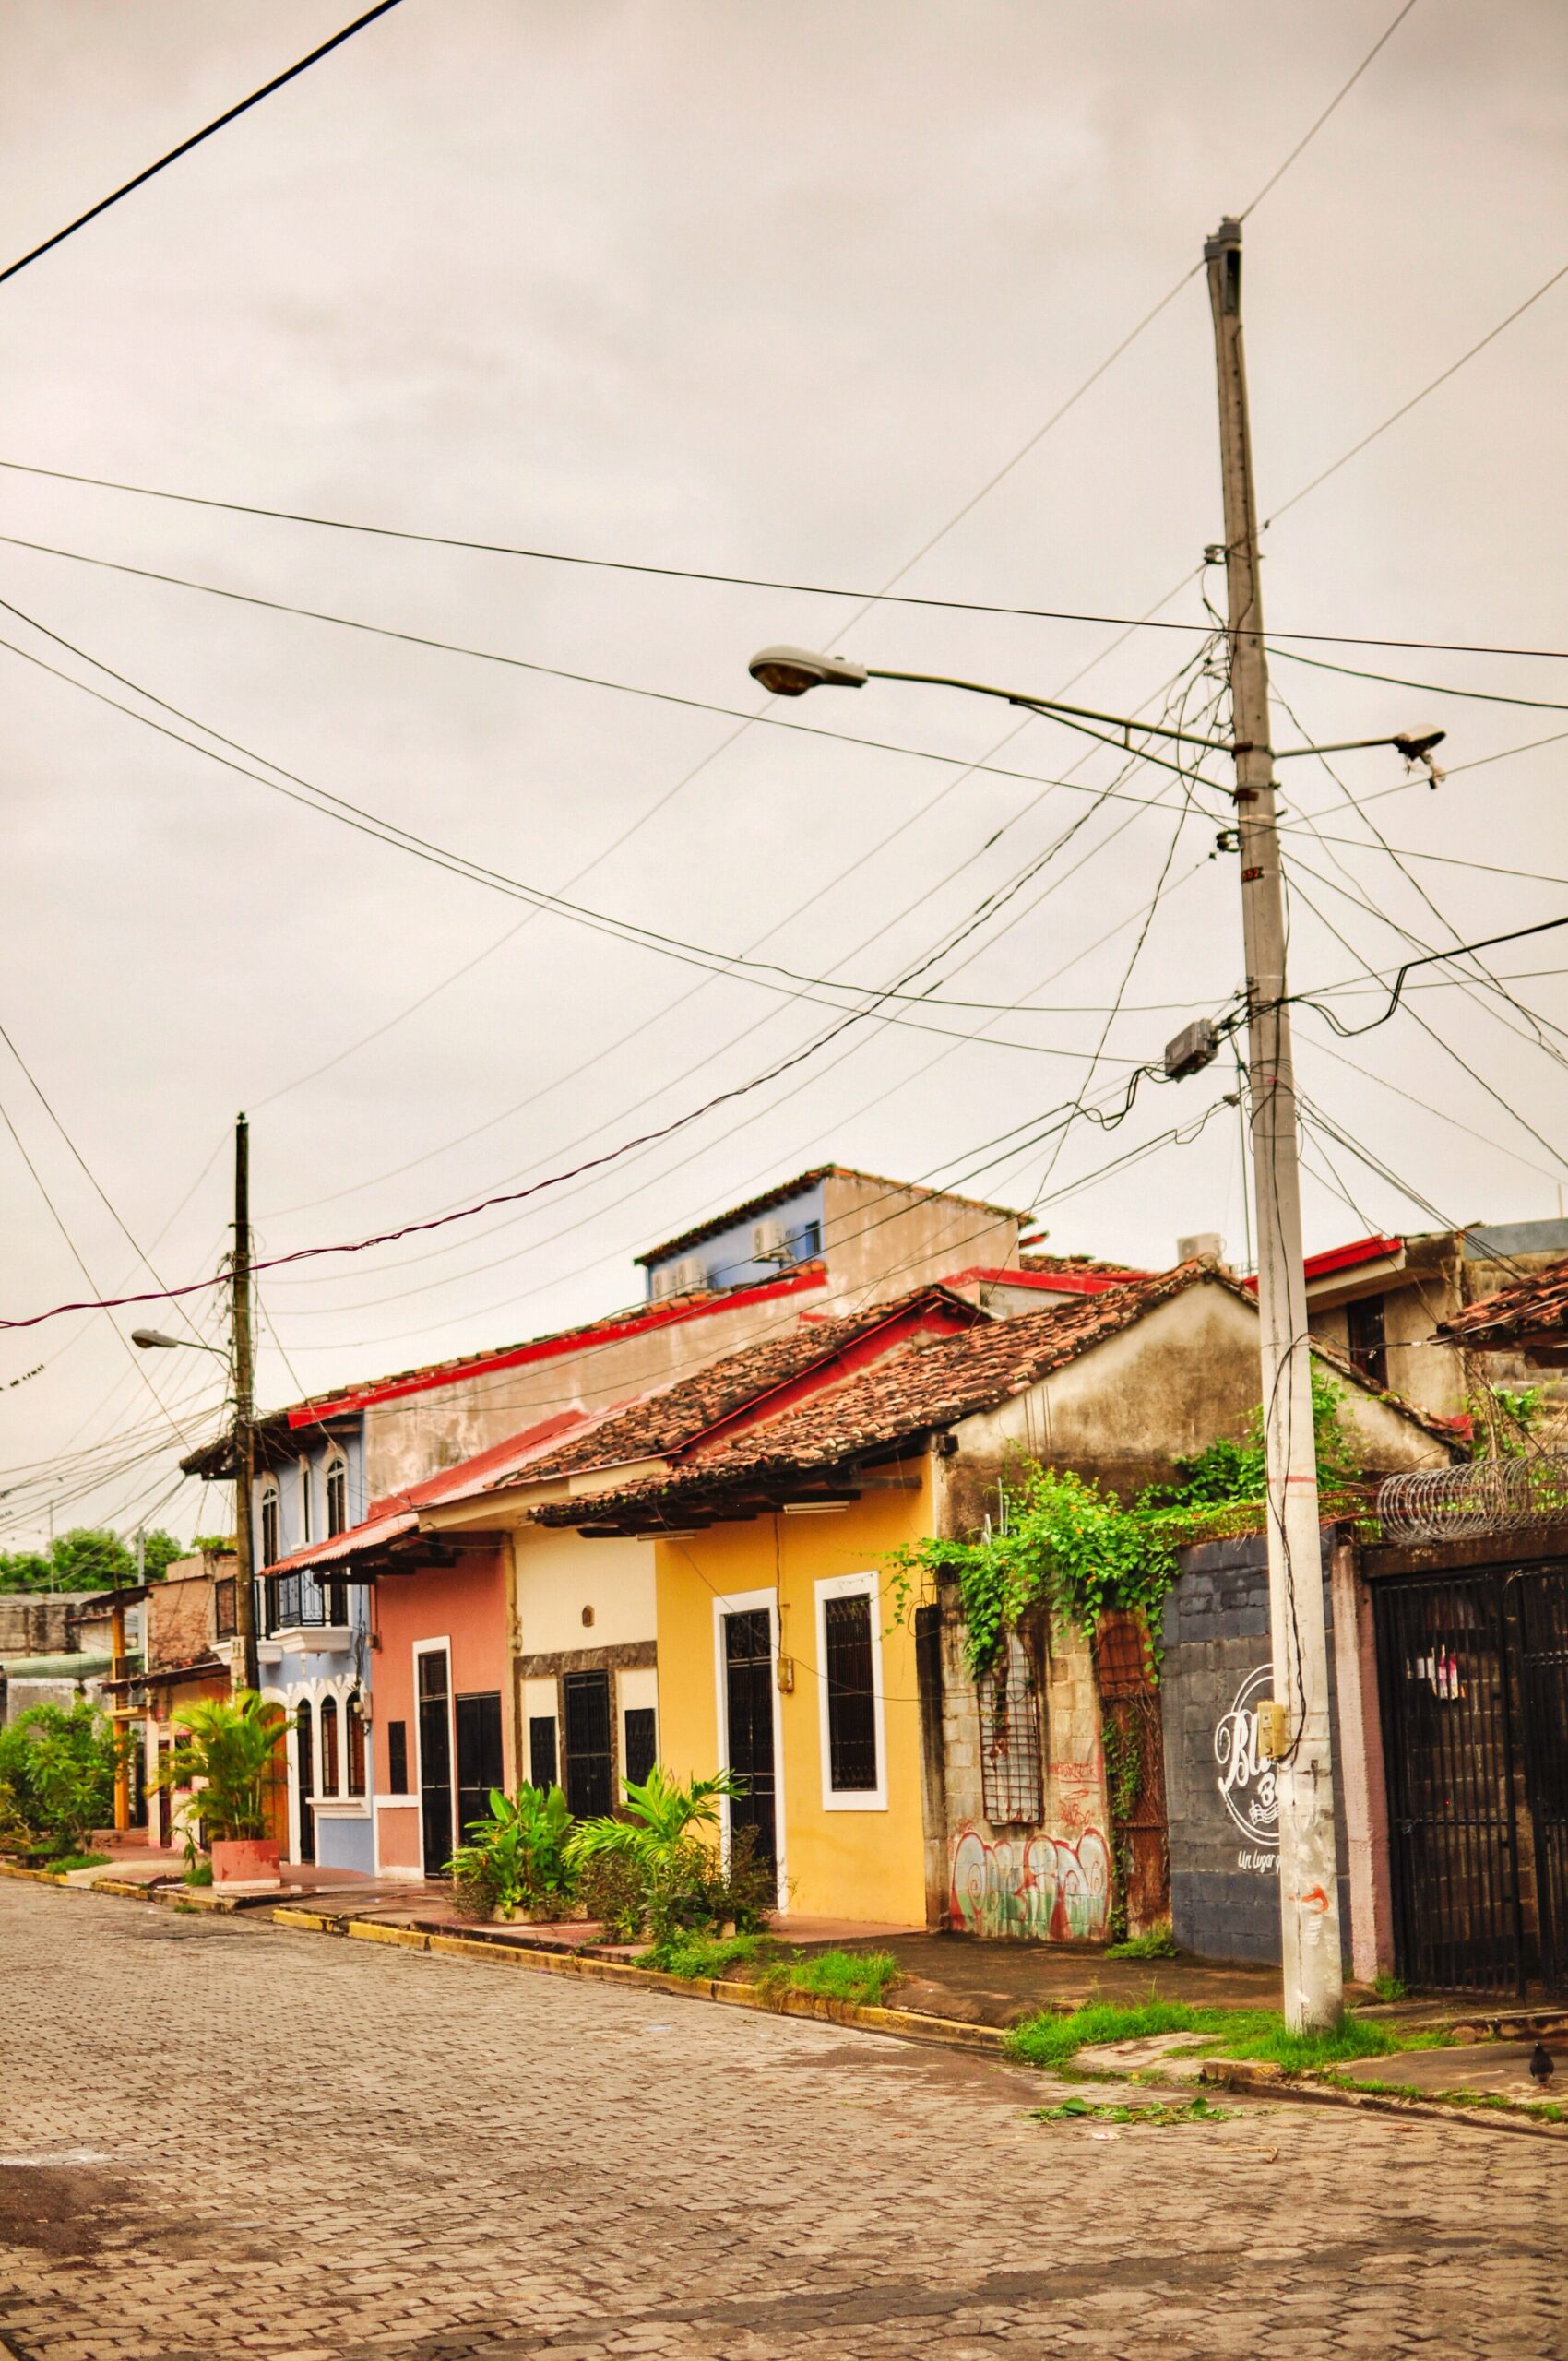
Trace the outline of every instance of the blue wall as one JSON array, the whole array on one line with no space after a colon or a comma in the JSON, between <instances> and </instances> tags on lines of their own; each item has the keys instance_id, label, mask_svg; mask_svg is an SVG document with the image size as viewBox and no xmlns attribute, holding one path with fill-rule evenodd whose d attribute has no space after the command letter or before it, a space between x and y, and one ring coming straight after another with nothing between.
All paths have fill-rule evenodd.
<instances>
[{"instance_id":1,"label":"blue wall","mask_svg":"<svg viewBox=\"0 0 1568 2361\"><path fill-rule=\"evenodd\" d=\"M822 1252L823 1185L820 1181L763 1212L734 1223L695 1244L647 1266L647 1291L652 1296L654 1273L687 1257L703 1261L710 1287L724 1289L762 1283L779 1275L782 1265L753 1260L751 1250L753 1230L758 1221L778 1222L785 1228L796 1261L813 1261Z\"/></svg>"}]
</instances>

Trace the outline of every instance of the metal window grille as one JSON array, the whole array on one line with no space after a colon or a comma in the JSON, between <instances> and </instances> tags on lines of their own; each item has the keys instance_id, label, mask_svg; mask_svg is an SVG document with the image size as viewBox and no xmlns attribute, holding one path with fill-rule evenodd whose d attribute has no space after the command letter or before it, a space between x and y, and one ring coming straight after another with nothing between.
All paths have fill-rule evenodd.
<instances>
[{"instance_id":1,"label":"metal window grille","mask_svg":"<svg viewBox=\"0 0 1568 2361\"><path fill-rule=\"evenodd\" d=\"M408 1726L404 1720L390 1721L386 1726L386 1770L387 1790L390 1794L402 1795L409 1793Z\"/></svg>"},{"instance_id":2,"label":"metal window grille","mask_svg":"<svg viewBox=\"0 0 1568 2361\"><path fill-rule=\"evenodd\" d=\"M656 1715L654 1707L626 1709L624 1715L624 1774L627 1780L640 1784L646 1781L655 1765L657 1757Z\"/></svg>"},{"instance_id":3,"label":"metal window grille","mask_svg":"<svg viewBox=\"0 0 1568 2361\"><path fill-rule=\"evenodd\" d=\"M992 1668L982 1677L979 1686L983 1808L986 1820L997 1825L1038 1823L1043 1809L1040 1706L1033 1666L1018 1635L1010 1631Z\"/></svg>"},{"instance_id":4,"label":"metal window grille","mask_svg":"<svg viewBox=\"0 0 1568 2361\"><path fill-rule=\"evenodd\" d=\"M609 1674L603 1671L566 1675L562 1682L564 1694L566 1797L574 1818L597 1817L610 1813L614 1808Z\"/></svg>"},{"instance_id":5,"label":"metal window grille","mask_svg":"<svg viewBox=\"0 0 1568 2361\"><path fill-rule=\"evenodd\" d=\"M268 1577L265 1585L267 1637L285 1631L345 1626L348 1621L347 1584L339 1579L322 1583L308 1572Z\"/></svg>"},{"instance_id":6,"label":"metal window grille","mask_svg":"<svg viewBox=\"0 0 1568 2361\"><path fill-rule=\"evenodd\" d=\"M279 1506L278 1490L274 1483L263 1491L261 1501L261 1553L264 1565L275 1562L279 1555Z\"/></svg>"},{"instance_id":7,"label":"metal window grille","mask_svg":"<svg viewBox=\"0 0 1568 2361\"><path fill-rule=\"evenodd\" d=\"M554 1715L547 1715L529 1717L529 1773L531 1783L537 1789L547 1790L558 1783L557 1728Z\"/></svg>"},{"instance_id":8,"label":"metal window grille","mask_svg":"<svg viewBox=\"0 0 1568 2361\"><path fill-rule=\"evenodd\" d=\"M326 1797L336 1797L339 1792L339 1718L336 1700L329 1697L320 1706L320 1743L321 1769L319 1792Z\"/></svg>"},{"instance_id":9,"label":"metal window grille","mask_svg":"<svg viewBox=\"0 0 1568 2361\"><path fill-rule=\"evenodd\" d=\"M824 1610L831 1788L835 1793L874 1791L878 1784L870 1597L862 1593L824 1600Z\"/></svg>"}]
</instances>

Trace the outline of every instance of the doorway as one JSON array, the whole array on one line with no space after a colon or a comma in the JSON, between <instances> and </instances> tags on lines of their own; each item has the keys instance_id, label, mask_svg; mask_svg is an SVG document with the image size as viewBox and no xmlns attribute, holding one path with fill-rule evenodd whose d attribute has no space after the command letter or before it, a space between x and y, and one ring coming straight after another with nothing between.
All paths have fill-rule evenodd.
<instances>
[{"instance_id":1,"label":"doorway","mask_svg":"<svg viewBox=\"0 0 1568 2361\"><path fill-rule=\"evenodd\" d=\"M604 1817L613 1810L615 1802L610 1673L597 1670L565 1674L563 1679L565 1793L570 1812L577 1819Z\"/></svg>"},{"instance_id":2,"label":"doorway","mask_svg":"<svg viewBox=\"0 0 1568 2361\"><path fill-rule=\"evenodd\" d=\"M298 1810L298 1845L296 1857L301 1863L314 1864L315 1857L315 1836L313 1798L315 1788L314 1738L312 1710L308 1700L301 1700L295 1715Z\"/></svg>"},{"instance_id":3,"label":"doorway","mask_svg":"<svg viewBox=\"0 0 1568 2361\"><path fill-rule=\"evenodd\" d=\"M491 1821L490 1792L505 1787L501 1693L497 1691L457 1695L455 1703L458 1842L464 1841L471 1822Z\"/></svg>"},{"instance_id":4,"label":"doorway","mask_svg":"<svg viewBox=\"0 0 1568 2361\"><path fill-rule=\"evenodd\" d=\"M726 1762L745 1792L728 1804L731 1838L748 1828L754 1832L754 1857L777 1872L778 1861L775 1742L775 1655L771 1608L762 1607L723 1612L721 1621Z\"/></svg>"},{"instance_id":5,"label":"doorway","mask_svg":"<svg viewBox=\"0 0 1568 2361\"><path fill-rule=\"evenodd\" d=\"M445 1875L454 1848L453 1816L451 1713L448 1650L444 1646L422 1649L416 1656L417 1724L423 1874L429 1879Z\"/></svg>"}]
</instances>

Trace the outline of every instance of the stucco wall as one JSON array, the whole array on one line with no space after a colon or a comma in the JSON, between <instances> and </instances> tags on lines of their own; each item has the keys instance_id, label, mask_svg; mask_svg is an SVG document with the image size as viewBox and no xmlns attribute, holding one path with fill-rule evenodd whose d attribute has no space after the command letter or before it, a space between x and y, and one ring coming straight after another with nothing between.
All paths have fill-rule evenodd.
<instances>
[{"instance_id":1,"label":"stucco wall","mask_svg":"<svg viewBox=\"0 0 1568 2361\"><path fill-rule=\"evenodd\" d=\"M418 1717L414 1647L418 1642L444 1640L448 1643L450 1696L499 1691L505 1786L512 1789L519 1778L512 1703L513 1670L509 1634L510 1552L505 1544L493 1549L466 1549L456 1566L386 1578L374 1586L374 1730L385 1796L389 1724L399 1720L405 1726L410 1791L417 1795L419 1776ZM383 1871L418 1871L421 1857L420 1813L405 1805L386 1806L378 1796L375 1807L376 1866Z\"/></svg>"},{"instance_id":2,"label":"stucco wall","mask_svg":"<svg viewBox=\"0 0 1568 2361\"><path fill-rule=\"evenodd\" d=\"M654 1545L631 1539L586 1540L574 1531L525 1525L516 1535L517 1601L520 1653L529 1656L657 1639Z\"/></svg>"},{"instance_id":3,"label":"stucco wall","mask_svg":"<svg viewBox=\"0 0 1568 2361\"><path fill-rule=\"evenodd\" d=\"M840 1515L758 1519L656 1545L662 1760L680 1776L711 1773L720 1762L718 1600L762 1594L776 1604L779 1619L778 1652L792 1667L793 1688L773 1692L782 1770L778 1813L787 1908L793 1916L850 1917L883 1924L923 1925L926 1914L919 1701L912 1631L894 1619L882 1564L888 1549L927 1529L925 1462L909 1464L910 1489L873 1489ZM879 1809L826 1809L815 1584L826 1578L867 1572L879 1578L871 1615L881 1658L885 1805Z\"/></svg>"},{"instance_id":4,"label":"stucco wall","mask_svg":"<svg viewBox=\"0 0 1568 2361\"><path fill-rule=\"evenodd\" d=\"M1017 1264L1021 1220L964 1200L889 1186L860 1176L833 1174L824 1183L824 1239L835 1310L845 1310L861 1301L889 1299L914 1287L949 1276L970 1266L1001 1267Z\"/></svg>"}]
</instances>

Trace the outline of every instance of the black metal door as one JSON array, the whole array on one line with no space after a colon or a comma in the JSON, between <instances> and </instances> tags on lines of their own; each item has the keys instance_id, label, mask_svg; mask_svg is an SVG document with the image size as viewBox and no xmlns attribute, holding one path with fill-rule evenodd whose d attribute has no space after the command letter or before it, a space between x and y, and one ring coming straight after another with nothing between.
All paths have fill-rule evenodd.
<instances>
[{"instance_id":1,"label":"black metal door","mask_svg":"<svg viewBox=\"0 0 1568 2361\"><path fill-rule=\"evenodd\" d=\"M301 1701L296 1712L296 1750L299 1833L298 1857L302 1863L314 1863L315 1858L315 1836L313 1797L315 1787L314 1738L312 1710L308 1701Z\"/></svg>"},{"instance_id":2,"label":"black metal door","mask_svg":"<svg viewBox=\"0 0 1568 2361\"><path fill-rule=\"evenodd\" d=\"M747 1827L754 1830L754 1857L777 1868L776 1781L774 1746L774 1664L770 1612L766 1608L727 1613L723 1618L728 1764L746 1791L729 1804L731 1835Z\"/></svg>"},{"instance_id":3,"label":"black metal door","mask_svg":"<svg viewBox=\"0 0 1568 2361\"><path fill-rule=\"evenodd\" d=\"M446 1869L453 1848L451 1731L449 1724L449 1674L446 1650L422 1652L417 1659L419 1762L423 1868L426 1878L441 1876Z\"/></svg>"},{"instance_id":4,"label":"black metal door","mask_svg":"<svg viewBox=\"0 0 1568 2361\"><path fill-rule=\"evenodd\" d=\"M1568 1570L1518 1573L1508 1585L1516 1609L1520 1704L1520 1746L1532 1832L1540 1975L1555 1989L1568 1988Z\"/></svg>"},{"instance_id":5,"label":"black metal door","mask_svg":"<svg viewBox=\"0 0 1568 2361\"><path fill-rule=\"evenodd\" d=\"M604 1670L564 1675L563 1679L566 1800L575 1818L597 1818L612 1813L616 1801L613 1770L610 1674Z\"/></svg>"},{"instance_id":6,"label":"black metal door","mask_svg":"<svg viewBox=\"0 0 1568 2361\"><path fill-rule=\"evenodd\" d=\"M1396 1964L1401 1976L1417 1986L1516 1994L1524 1984L1513 1772L1513 1737L1503 1575L1492 1572L1390 1580L1374 1587L1389 1815Z\"/></svg>"},{"instance_id":7,"label":"black metal door","mask_svg":"<svg viewBox=\"0 0 1568 2361\"><path fill-rule=\"evenodd\" d=\"M465 1839L471 1822L490 1821L490 1792L503 1786L505 1778L500 1692L496 1691L457 1695L455 1704L457 1788L457 1823L460 1842Z\"/></svg>"}]
</instances>

